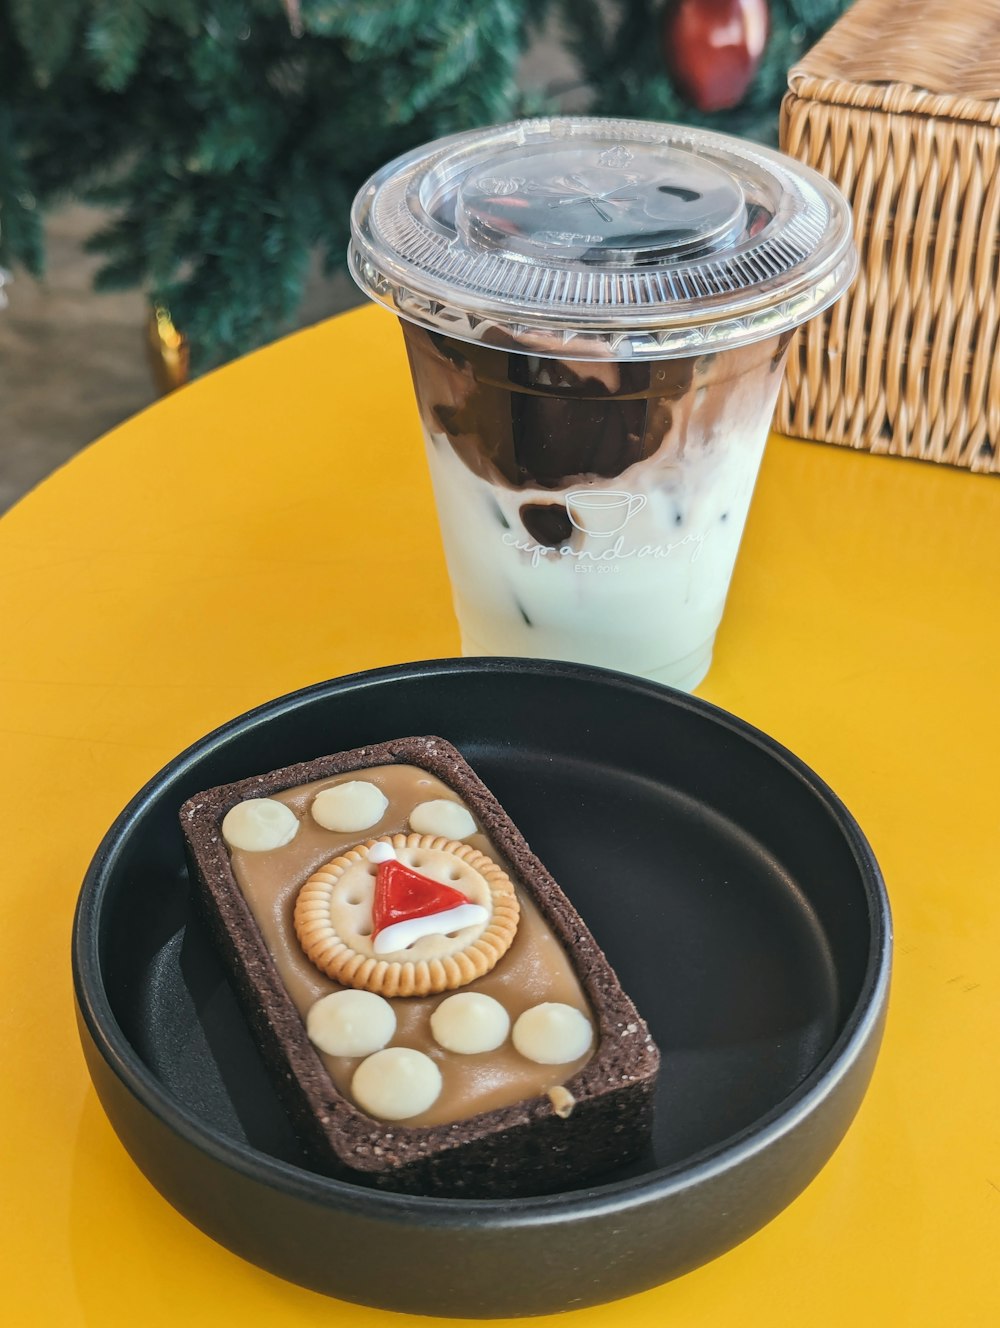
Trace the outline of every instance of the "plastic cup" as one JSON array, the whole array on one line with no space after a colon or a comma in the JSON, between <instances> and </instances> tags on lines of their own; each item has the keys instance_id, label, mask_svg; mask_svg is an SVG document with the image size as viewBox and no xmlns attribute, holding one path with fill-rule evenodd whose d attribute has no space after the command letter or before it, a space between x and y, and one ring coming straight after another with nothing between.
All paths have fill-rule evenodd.
<instances>
[{"instance_id":1,"label":"plastic cup","mask_svg":"<svg viewBox=\"0 0 1000 1328\"><path fill-rule=\"evenodd\" d=\"M601 381L589 376L593 363L527 357L466 345L405 323L404 330L424 428L441 529L465 654L529 655L574 660L635 672L684 688L694 687L707 671L774 406L788 340L775 336L745 348L668 361L600 365ZM571 381L579 394L564 395Z\"/></svg>"},{"instance_id":2,"label":"plastic cup","mask_svg":"<svg viewBox=\"0 0 1000 1328\"><path fill-rule=\"evenodd\" d=\"M351 270L366 292L399 313L412 369L464 653L567 659L634 672L686 690L698 685L710 663L793 329L836 299L853 277L855 262L847 204L827 181L783 155L719 135L640 122L567 119L525 122L441 140L391 163L360 192L352 216Z\"/></svg>"}]
</instances>

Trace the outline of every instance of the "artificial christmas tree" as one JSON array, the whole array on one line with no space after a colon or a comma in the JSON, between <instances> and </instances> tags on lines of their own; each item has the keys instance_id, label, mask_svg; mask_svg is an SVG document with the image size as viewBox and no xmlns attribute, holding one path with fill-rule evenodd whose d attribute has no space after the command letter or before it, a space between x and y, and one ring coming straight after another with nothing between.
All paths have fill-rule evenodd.
<instances>
[{"instance_id":1,"label":"artificial christmas tree","mask_svg":"<svg viewBox=\"0 0 1000 1328\"><path fill-rule=\"evenodd\" d=\"M358 185L378 163L428 138L471 124L506 118L516 111L515 69L525 40L531 0L387 0L359 5L351 0L301 0L291 18L280 0L49 0L0 0L0 261L42 270L40 211L70 195L112 210L113 219L90 244L106 261L97 282L107 288L142 285L189 339L195 368L204 369L265 341L288 324L299 302L311 252L318 248L329 267L341 264L347 241L349 204Z\"/></svg>"},{"instance_id":2,"label":"artificial christmas tree","mask_svg":"<svg viewBox=\"0 0 1000 1328\"><path fill-rule=\"evenodd\" d=\"M46 209L69 197L103 207L113 218L89 242L104 257L98 287L141 286L182 337L198 372L263 343L288 327L300 302L311 255L318 250L328 270L343 264L352 194L371 171L400 152L442 134L556 106L519 93L515 74L534 24L555 12L579 61L592 112L705 124L774 141L787 67L840 14L846 0L770 0L771 33L748 90L731 89L730 109L713 113L684 74L692 63L681 39L663 53L659 35L676 0L466 0L46 0L0 0L0 263L39 274L43 267L42 218ZM679 0L688 7L717 0Z\"/></svg>"}]
</instances>

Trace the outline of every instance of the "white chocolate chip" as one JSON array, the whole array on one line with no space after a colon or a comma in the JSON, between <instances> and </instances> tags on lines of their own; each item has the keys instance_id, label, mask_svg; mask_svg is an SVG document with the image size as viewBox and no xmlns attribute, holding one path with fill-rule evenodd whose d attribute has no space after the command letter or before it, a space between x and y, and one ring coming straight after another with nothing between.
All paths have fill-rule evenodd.
<instances>
[{"instance_id":1,"label":"white chocolate chip","mask_svg":"<svg viewBox=\"0 0 1000 1328\"><path fill-rule=\"evenodd\" d=\"M514 1024L512 1038L516 1050L528 1059L540 1064L562 1064L574 1061L586 1053L594 1039L591 1022L575 1007L555 1002L548 1002L534 1006L523 1013Z\"/></svg>"},{"instance_id":2,"label":"white chocolate chip","mask_svg":"<svg viewBox=\"0 0 1000 1328\"><path fill-rule=\"evenodd\" d=\"M417 833L441 836L455 840L462 840L476 832L476 824L468 809L459 803L444 799L437 799L418 804L411 813L409 820L411 829Z\"/></svg>"},{"instance_id":3,"label":"white chocolate chip","mask_svg":"<svg viewBox=\"0 0 1000 1328\"><path fill-rule=\"evenodd\" d=\"M495 1050L506 1040L510 1027L510 1018L502 1004L493 998L481 993L465 992L449 996L438 1005L430 1019L431 1030L437 1043L448 1051L460 1054L473 1054Z\"/></svg>"},{"instance_id":4,"label":"white chocolate chip","mask_svg":"<svg viewBox=\"0 0 1000 1328\"><path fill-rule=\"evenodd\" d=\"M273 850L291 842L298 830L299 823L292 809L276 799L266 798L255 798L238 803L226 814L221 827L223 838L230 847L247 851L257 852Z\"/></svg>"},{"instance_id":5,"label":"white chocolate chip","mask_svg":"<svg viewBox=\"0 0 1000 1328\"><path fill-rule=\"evenodd\" d=\"M442 1076L435 1062L423 1053L407 1047L391 1047L379 1051L365 1059L353 1074L351 1090L357 1104L370 1115L382 1120L403 1120L427 1110L438 1098L442 1087Z\"/></svg>"},{"instance_id":6,"label":"white chocolate chip","mask_svg":"<svg viewBox=\"0 0 1000 1328\"><path fill-rule=\"evenodd\" d=\"M396 1031L396 1013L388 1001L375 993L353 989L332 992L316 1001L307 1012L306 1026L309 1039L322 1051L331 1056L367 1056L385 1047Z\"/></svg>"},{"instance_id":7,"label":"white chocolate chip","mask_svg":"<svg viewBox=\"0 0 1000 1328\"><path fill-rule=\"evenodd\" d=\"M370 828L381 820L388 806L388 799L376 785L367 781L348 781L323 790L315 796L311 808L312 816L319 825L328 830L338 832L354 832Z\"/></svg>"}]
</instances>

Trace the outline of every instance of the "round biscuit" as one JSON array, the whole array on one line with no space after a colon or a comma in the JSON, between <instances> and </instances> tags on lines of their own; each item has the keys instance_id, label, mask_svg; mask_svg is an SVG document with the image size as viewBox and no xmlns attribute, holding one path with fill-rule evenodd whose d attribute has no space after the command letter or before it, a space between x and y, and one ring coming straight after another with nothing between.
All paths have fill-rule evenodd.
<instances>
[{"instance_id":1,"label":"round biscuit","mask_svg":"<svg viewBox=\"0 0 1000 1328\"><path fill-rule=\"evenodd\" d=\"M495 862L470 845L440 836L397 833L359 844L318 869L301 887L294 909L294 927L304 953L316 967L335 982L388 997L425 996L458 988L488 973L512 944L521 910L510 878ZM374 844L391 844L399 861L462 891L470 900L490 909L488 922L463 929L450 936L425 936L397 955L375 956L371 939L371 909L377 869L367 858Z\"/></svg>"}]
</instances>

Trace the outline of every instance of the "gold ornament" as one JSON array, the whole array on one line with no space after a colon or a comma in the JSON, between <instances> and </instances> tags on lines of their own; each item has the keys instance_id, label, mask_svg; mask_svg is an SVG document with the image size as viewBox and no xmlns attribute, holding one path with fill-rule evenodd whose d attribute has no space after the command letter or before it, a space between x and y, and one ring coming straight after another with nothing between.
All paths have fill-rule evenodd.
<instances>
[{"instance_id":1,"label":"gold ornament","mask_svg":"<svg viewBox=\"0 0 1000 1328\"><path fill-rule=\"evenodd\" d=\"M147 325L147 348L151 369L156 387L161 395L165 395L188 382L190 376L189 363L190 356L188 341L176 328L166 307L157 305L151 309Z\"/></svg>"}]
</instances>

